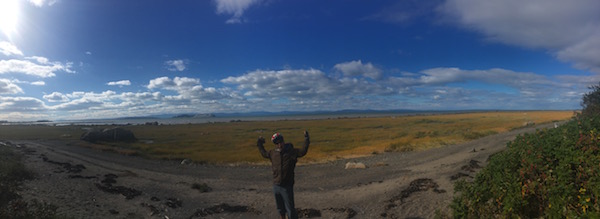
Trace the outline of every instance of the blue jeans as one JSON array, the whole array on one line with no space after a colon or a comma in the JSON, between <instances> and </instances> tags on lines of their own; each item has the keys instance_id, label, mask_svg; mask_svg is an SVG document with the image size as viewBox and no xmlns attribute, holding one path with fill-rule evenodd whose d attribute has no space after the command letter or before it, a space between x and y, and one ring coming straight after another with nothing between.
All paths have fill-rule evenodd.
<instances>
[{"instance_id":1,"label":"blue jeans","mask_svg":"<svg viewBox=\"0 0 600 219\"><path fill-rule=\"evenodd\" d=\"M280 215L285 215L287 211L288 219L297 219L298 217L295 207L294 201L293 186L294 185L288 186L284 186L274 185L273 190L276 202L277 208L278 211Z\"/></svg>"}]
</instances>

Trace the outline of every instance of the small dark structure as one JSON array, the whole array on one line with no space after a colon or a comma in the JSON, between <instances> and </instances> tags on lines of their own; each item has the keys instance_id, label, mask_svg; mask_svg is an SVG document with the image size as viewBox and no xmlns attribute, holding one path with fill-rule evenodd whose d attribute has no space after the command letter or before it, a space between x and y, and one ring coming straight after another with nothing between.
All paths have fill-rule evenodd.
<instances>
[{"instance_id":1,"label":"small dark structure","mask_svg":"<svg viewBox=\"0 0 600 219\"><path fill-rule=\"evenodd\" d=\"M138 141L134 134L130 131L122 128L116 127L118 128L108 128L101 131L96 129L88 131L82 135L80 139L85 141L92 142L96 142L100 141L107 142L133 142Z\"/></svg>"}]
</instances>

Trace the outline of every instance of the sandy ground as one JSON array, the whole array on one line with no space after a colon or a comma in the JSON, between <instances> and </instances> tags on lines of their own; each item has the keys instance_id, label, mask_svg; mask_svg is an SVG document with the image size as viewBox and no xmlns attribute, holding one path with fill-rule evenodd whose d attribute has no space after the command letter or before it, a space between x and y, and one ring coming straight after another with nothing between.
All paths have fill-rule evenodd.
<instances>
[{"instance_id":1,"label":"sandy ground","mask_svg":"<svg viewBox=\"0 0 600 219\"><path fill-rule=\"evenodd\" d=\"M277 218L272 190L270 166L221 166L194 164L183 165L174 161L152 160L93 150L75 146L68 142L30 141L10 141L15 145L19 145L20 152L26 154L25 165L37 172L37 179L26 182L20 194L26 199L37 199L58 206L58 214L77 218ZM508 141L513 140L516 135L552 125L532 127L486 137L466 143L424 151L400 153L385 153L372 156L319 164L301 165L296 168L295 200L301 217L342 218L432 218L438 212L448 212L448 206L453 196L453 182L458 178L472 178L489 156L504 149ZM346 162L361 162L367 165L367 169L345 169ZM193 189L191 185L204 183L213 190L206 192ZM318 133L311 133L313 139L318 137Z\"/></svg>"}]
</instances>

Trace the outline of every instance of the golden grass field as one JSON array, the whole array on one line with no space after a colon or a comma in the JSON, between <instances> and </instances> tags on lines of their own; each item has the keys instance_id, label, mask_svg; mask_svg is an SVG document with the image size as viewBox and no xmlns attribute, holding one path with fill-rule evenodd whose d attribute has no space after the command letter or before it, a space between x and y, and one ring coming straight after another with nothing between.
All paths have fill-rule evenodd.
<instances>
[{"instance_id":1,"label":"golden grass field","mask_svg":"<svg viewBox=\"0 0 600 219\"><path fill-rule=\"evenodd\" d=\"M373 118L350 118L306 120L258 121L241 122L151 126L145 125L132 125L123 128L133 131L139 141L135 143L116 143L92 144L77 140L85 131L86 126L34 126L20 125L0 126L0 139L14 140L25 139L52 139L74 140L74 144L122 153L160 159L191 159L197 162L218 163L256 163L267 162L259 155L256 145L256 140L260 135L268 139L276 131L284 135L285 141L299 147L303 145L303 131L307 129L311 137L311 145L308 155L301 162L320 162L345 157L362 156L390 151L404 151L421 150L460 143L493 134L504 132L523 127L529 122L539 124L570 119L574 112L570 111L516 111L502 112L467 113L411 116L402 115ZM268 140L265 146L267 150L274 146ZM97 129L111 126L96 126Z\"/></svg>"}]
</instances>

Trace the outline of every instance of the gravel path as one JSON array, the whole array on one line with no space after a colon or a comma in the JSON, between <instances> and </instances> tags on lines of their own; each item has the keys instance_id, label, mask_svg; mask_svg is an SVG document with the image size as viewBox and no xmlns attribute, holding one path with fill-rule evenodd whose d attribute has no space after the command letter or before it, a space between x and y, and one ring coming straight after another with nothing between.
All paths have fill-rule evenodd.
<instances>
[{"instance_id":1,"label":"gravel path","mask_svg":"<svg viewBox=\"0 0 600 219\"><path fill-rule=\"evenodd\" d=\"M258 165L226 166L192 164L182 165L175 161L152 160L89 149L75 146L75 142L41 141L10 141L26 155L25 164L37 173L37 179L26 182L21 195L26 199L38 199L58 206L58 213L77 218L277 218L271 184L270 167ZM436 211L448 212L447 207L453 196L453 182L459 178L472 178L491 155L504 149L507 143L517 135L543 128L550 128L552 123L535 127L525 128L482 138L466 143L423 151L400 153L386 153L366 157L336 161L320 164L299 165L296 169L296 182L295 191L296 203L302 217L343 218L434 218ZM367 169L344 169L346 162L363 162ZM204 185L211 190L203 193Z\"/></svg>"}]
</instances>

